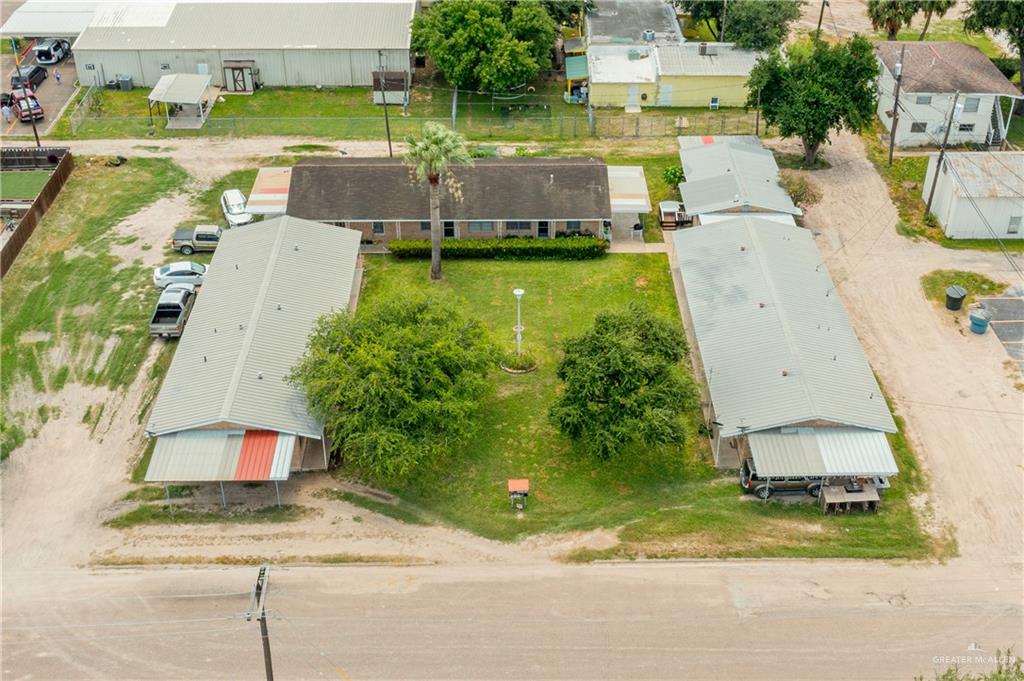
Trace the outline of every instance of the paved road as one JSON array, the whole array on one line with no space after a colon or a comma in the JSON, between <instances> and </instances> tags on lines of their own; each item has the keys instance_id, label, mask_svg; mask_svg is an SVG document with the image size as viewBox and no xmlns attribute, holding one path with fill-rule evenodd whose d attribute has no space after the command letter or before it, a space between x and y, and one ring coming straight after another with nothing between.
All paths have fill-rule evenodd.
<instances>
[{"instance_id":1,"label":"paved road","mask_svg":"<svg viewBox=\"0 0 1024 681\"><path fill-rule=\"evenodd\" d=\"M665 678L908 679L945 667L949 657L968 656L964 669L980 670L997 646L1022 650L1020 570L993 565L988 580L975 580L976 566L899 567L858 563L693 563L585 566L391 568L387 567L273 569L268 604L276 678L405 679L533 679ZM73 571L58 575L8 574L4 614L4 679L255 679L263 672L258 627L237 617L246 607L255 568L221 570ZM968 652L973 643L985 653Z\"/></svg>"}]
</instances>

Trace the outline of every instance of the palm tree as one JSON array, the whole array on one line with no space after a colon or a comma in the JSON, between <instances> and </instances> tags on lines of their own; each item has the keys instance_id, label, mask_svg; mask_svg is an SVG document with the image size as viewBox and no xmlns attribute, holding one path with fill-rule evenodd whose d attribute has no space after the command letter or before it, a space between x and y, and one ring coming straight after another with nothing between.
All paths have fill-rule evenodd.
<instances>
[{"instance_id":1,"label":"palm tree","mask_svg":"<svg viewBox=\"0 0 1024 681\"><path fill-rule=\"evenodd\" d=\"M431 280L441 279L441 246L442 234L440 216L440 195L442 178L446 179L446 185L454 194L458 195L458 184L450 172L450 166L455 164L472 165L472 158L466 146L466 141L460 134L436 122L426 122L423 127L423 135L419 138L411 136L406 138L408 149L404 157L411 172L419 182L428 182L431 230Z\"/></svg>"},{"instance_id":2,"label":"palm tree","mask_svg":"<svg viewBox=\"0 0 1024 681\"><path fill-rule=\"evenodd\" d=\"M919 0L919 9L925 13L925 22L921 33L918 39L920 41L924 40L930 24L933 14L941 18L956 4L956 0Z\"/></svg>"},{"instance_id":3,"label":"palm tree","mask_svg":"<svg viewBox=\"0 0 1024 681\"><path fill-rule=\"evenodd\" d=\"M897 40L899 31L904 25L909 25L913 17L920 8L919 0L868 0L868 14L873 27L877 30L884 27L887 32L887 39L891 41Z\"/></svg>"}]
</instances>

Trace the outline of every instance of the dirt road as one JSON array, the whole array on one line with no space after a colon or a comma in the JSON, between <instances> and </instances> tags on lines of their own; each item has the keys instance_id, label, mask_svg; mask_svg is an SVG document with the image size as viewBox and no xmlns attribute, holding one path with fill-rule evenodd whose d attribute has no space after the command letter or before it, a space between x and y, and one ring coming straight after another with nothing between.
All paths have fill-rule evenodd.
<instances>
[{"instance_id":1,"label":"dirt road","mask_svg":"<svg viewBox=\"0 0 1024 681\"><path fill-rule=\"evenodd\" d=\"M897 214L883 182L865 156L860 138L844 133L823 151L833 168L812 174L823 190L823 202L807 211L806 226L821 233L817 241L872 364L906 421L908 431L931 478L933 504L940 520L953 524L964 557L1000 562L1018 562L1022 554L1022 463L1024 400L1004 366L1008 357L992 332L980 337L953 323L949 315L922 297L919 276L936 269L959 269L984 273L994 279L1021 284L1002 253L949 250L925 241L915 242L896 234Z\"/></svg>"}]
</instances>

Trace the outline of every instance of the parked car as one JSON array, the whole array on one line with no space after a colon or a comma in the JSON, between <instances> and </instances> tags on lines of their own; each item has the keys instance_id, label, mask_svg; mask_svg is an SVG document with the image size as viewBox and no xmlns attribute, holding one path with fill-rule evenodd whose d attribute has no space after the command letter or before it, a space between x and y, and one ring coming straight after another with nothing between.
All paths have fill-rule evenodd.
<instances>
[{"instance_id":1,"label":"parked car","mask_svg":"<svg viewBox=\"0 0 1024 681\"><path fill-rule=\"evenodd\" d=\"M38 65L27 65L16 68L11 77L10 84L13 89L28 87L34 90L48 77L47 69Z\"/></svg>"},{"instance_id":2,"label":"parked car","mask_svg":"<svg viewBox=\"0 0 1024 681\"><path fill-rule=\"evenodd\" d=\"M172 247L186 256L198 251L212 251L216 249L222 234L222 229L215 225L199 225L192 229L184 229L176 231L172 240Z\"/></svg>"},{"instance_id":3,"label":"parked car","mask_svg":"<svg viewBox=\"0 0 1024 681\"><path fill-rule=\"evenodd\" d=\"M0 105L14 107L17 100L23 98L36 95L30 88L19 88L11 91L0 93Z\"/></svg>"},{"instance_id":4,"label":"parked car","mask_svg":"<svg viewBox=\"0 0 1024 681\"><path fill-rule=\"evenodd\" d=\"M204 264L188 261L183 261L161 266L154 269L153 282L157 288L164 288L172 284L184 283L200 286L208 269Z\"/></svg>"},{"instance_id":5,"label":"parked car","mask_svg":"<svg viewBox=\"0 0 1024 681\"><path fill-rule=\"evenodd\" d=\"M191 284L170 284L162 291L158 299L156 307L149 326L150 335L156 337L171 338L180 336L194 304L195 296L195 286Z\"/></svg>"},{"instance_id":6,"label":"parked car","mask_svg":"<svg viewBox=\"0 0 1024 681\"><path fill-rule=\"evenodd\" d=\"M778 492L803 492L815 497L819 496L823 481L822 477L806 477L802 476L784 477L763 477L757 473L753 459L747 458L740 467L740 482L742 490L746 493L754 493L758 498L766 499Z\"/></svg>"},{"instance_id":7,"label":"parked car","mask_svg":"<svg viewBox=\"0 0 1024 681\"><path fill-rule=\"evenodd\" d=\"M61 39L49 38L45 38L37 40L33 48L38 63L50 65L57 64L69 55L71 47L69 41Z\"/></svg>"},{"instance_id":8,"label":"parked car","mask_svg":"<svg viewBox=\"0 0 1024 681\"><path fill-rule=\"evenodd\" d=\"M44 111L38 100L35 96L29 96L16 99L14 104L16 113L21 122L30 122L33 120L41 120L44 116Z\"/></svg>"},{"instance_id":9,"label":"parked car","mask_svg":"<svg viewBox=\"0 0 1024 681\"><path fill-rule=\"evenodd\" d=\"M223 213L230 227L240 226L251 223L254 219L252 215L245 210L246 205L246 201L245 197L239 189L229 189L222 193L220 201Z\"/></svg>"}]
</instances>

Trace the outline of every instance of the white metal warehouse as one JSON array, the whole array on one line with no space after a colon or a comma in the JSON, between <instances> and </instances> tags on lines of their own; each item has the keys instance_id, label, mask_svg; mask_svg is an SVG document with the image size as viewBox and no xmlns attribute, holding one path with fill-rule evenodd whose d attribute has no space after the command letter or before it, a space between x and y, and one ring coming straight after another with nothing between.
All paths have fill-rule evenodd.
<instances>
[{"instance_id":1,"label":"white metal warehouse","mask_svg":"<svg viewBox=\"0 0 1024 681\"><path fill-rule=\"evenodd\" d=\"M248 92L260 86L369 86L382 61L387 71L410 71L410 25L416 8L416 0L360 1L329 0L318 2L186 2L102 4L73 46L79 79L82 84L104 83L124 74L131 77L135 85L152 86L163 76L176 73L210 75L213 85L232 91Z\"/></svg>"}]
</instances>

